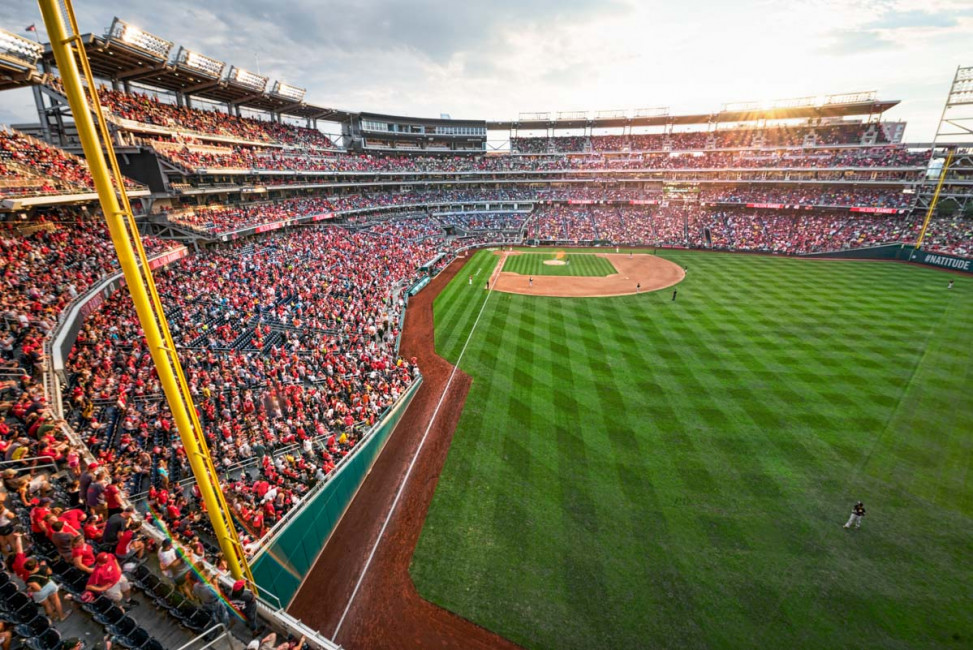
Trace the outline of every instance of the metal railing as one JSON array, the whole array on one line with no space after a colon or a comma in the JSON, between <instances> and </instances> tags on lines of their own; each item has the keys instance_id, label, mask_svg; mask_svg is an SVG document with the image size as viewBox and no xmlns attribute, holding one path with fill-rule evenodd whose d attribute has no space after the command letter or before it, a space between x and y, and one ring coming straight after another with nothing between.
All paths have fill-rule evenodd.
<instances>
[{"instance_id":1,"label":"metal railing","mask_svg":"<svg viewBox=\"0 0 973 650\"><path fill-rule=\"evenodd\" d=\"M35 471L44 468L50 468L52 475L59 470L55 462L51 460L49 456L36 456L6 461L0 461L0 469L12 469L18 471ZM44 463L34 464L27 466L20 466L26 463L38 460L44 460Z\"/></svg>"},{"instance_id":2,"label":"metal railing","mask_svg":"<svg viewBox=\"0 0 973 650\"><path fill-rule=\"evenodd\" d=\"M231 634L224 624L220 623L204 631L177 649L178 650L206 650L210 648L214 648L219 644L232 650L233 646ZM210 637L214 634L218 635L210 639ZM203 645L196 646L199 643L203 643Z\"/></svg>"}]
</instances>

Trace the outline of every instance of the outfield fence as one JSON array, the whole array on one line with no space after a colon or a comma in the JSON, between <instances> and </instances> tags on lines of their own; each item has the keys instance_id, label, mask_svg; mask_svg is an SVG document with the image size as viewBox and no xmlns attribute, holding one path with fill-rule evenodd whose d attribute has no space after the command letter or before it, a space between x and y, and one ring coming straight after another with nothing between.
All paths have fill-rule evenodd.
<instances>
[{"instance_id":1,"label":"outfield fence","mask_svg":"<svg viewBox=\"0 0 973 650\"><path fill-rule=\"evenodd\" d=\"M285 608L289 605L355 496L422 382L421 375L400 398L383 419L375 425L327 481L315 487L305 498L304 502L255 555L251 562L251 569L262 596L269 592Z\"/></svg>"}]
</instances>

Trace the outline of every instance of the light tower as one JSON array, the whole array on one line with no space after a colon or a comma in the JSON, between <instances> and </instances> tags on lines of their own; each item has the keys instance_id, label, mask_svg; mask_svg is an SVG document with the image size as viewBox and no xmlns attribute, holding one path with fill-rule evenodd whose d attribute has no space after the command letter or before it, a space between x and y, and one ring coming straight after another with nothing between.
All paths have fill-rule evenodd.
<instances>
[{"instance_id":1,"label":"light tower","mask_svg":"<svg viewBox=\"0 0 973 650\"><path fill-rule=\"evenodd\" d=\"M956 71L948 93L934 139L928 172L924 182L919 186L916 207L926 211L922 232L916 243L917 247L921 246L929 221L938 208L967 214L973 211L973 66L959 66Z\"/></svg>"}]
</instances>

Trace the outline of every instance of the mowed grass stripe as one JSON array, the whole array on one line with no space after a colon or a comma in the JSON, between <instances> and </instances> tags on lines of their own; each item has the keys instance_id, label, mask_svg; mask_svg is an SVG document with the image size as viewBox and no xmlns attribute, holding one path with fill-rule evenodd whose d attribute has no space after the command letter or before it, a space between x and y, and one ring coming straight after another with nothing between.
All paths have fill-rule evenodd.
<instances>
[{"instance_id":1,"label":"mowed grass stripe","mask_svg":"<svg viewBox=\"0 0 973 650\"><path fill-rule=\"evenodd\" d=\"M528 647L839 646L939 646L972 637L973 625L963 604L970 600L973 569L968 422L973 419L969 386L973 333L973 286L960 280L950 293L943 273L915 267L660 251L661 255L689 268L675 303L665 293L579 301L503 294L490 300L462 365L475 381L438 487L414 560L412 575L422 595ZM862 530L850 533L841 529L851 502L863 497L871 512ZM439 319L437 303L437 342L449 340ZM443 574L471 570L471 581ZM477 301L475 295L459 292L455 299ZM577 557L579 548L596 559Z\"/></svg>"},{"instance_id":2,"label":"mowed grass stripe","mask_svg":"<svg viewBox=\"0 0 973 650\"><path fill-rule=\"evenodd\" d=\"M556 252L552 253L535 253L531 252L507 256L502 271L528 276L539 276L543 275L562 276L603 277L617 272L611 262L607 259L593 254ZM565 261L564 265L545 264L546 261Z\"/></svg>"}]
</instances>

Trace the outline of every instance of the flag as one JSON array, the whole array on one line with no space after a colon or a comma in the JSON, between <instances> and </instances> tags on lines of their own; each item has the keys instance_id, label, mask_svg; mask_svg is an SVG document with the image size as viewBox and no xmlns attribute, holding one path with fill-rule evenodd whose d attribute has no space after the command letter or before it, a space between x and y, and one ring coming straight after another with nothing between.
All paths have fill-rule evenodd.
<instances>
[{"instance_id":1,"label":"flag","mask_svg":"<svg viewBox=\"0 0 973 650\"><path fill-rule=\"evenodd\" d=\"M35 24L30 24L32 25L27 26L24 31L29 32L37 32Z\"/></svg>"}]
</instances>

